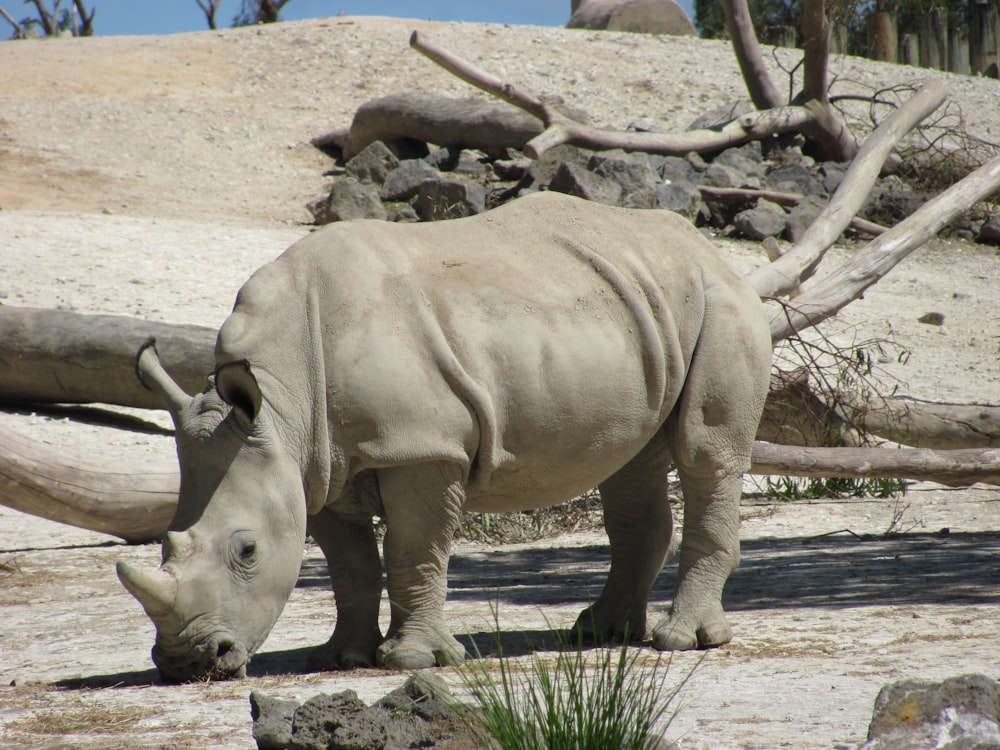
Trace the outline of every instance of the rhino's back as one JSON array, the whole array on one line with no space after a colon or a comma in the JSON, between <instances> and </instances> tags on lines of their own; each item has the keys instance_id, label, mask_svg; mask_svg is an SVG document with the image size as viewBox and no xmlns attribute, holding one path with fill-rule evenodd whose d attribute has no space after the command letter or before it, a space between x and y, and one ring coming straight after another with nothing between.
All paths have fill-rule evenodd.
<instances>
[{"instance_id":1,"label":"rhino's back","mask_svg":"<svg viewBox=\"0 0 1000 750\"><path fill-rule=\"evenodd\" d=\"M408 226L377 222L352 222L319 231L297 244L249 284L273 287L277 278L293 279L300 296L314 298L321 312L331 432L348 453L353 473L402 461L446 459L467 463L471 495L481 494L483 507L534 506L547 497L553 503L593 485L625 462L647 442L673 408L700 332L707 294L736 294L742 284L708 242L683 219L667 212L617 209L545 192L470 219ZM572 466L572 481L561 475Z\"/></svg>"}]
</instances>

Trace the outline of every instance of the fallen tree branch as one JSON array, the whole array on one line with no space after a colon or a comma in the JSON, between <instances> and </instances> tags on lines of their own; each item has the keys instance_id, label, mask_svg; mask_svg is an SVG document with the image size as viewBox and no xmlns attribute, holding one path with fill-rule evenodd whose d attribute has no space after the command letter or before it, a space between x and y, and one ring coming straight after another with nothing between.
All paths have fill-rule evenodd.
<instances>
[{"instance_id":1,"label":"fallen tree branch","mask_svg":"<svg viewBox=\"0 0 1000 750\"><path fill-rule=\"evenodd\" d=\"M886 159L903 136L942 104L947 97L946 84L941 79L930 83L891 114L865 141L827 206L791 250L771 264L756 269L747 278L761 297L782 296L797 288L814 273L824 254L849 225L866 200Z\"/></svg>"},{"instance_id":2,"label":"fallen tree branch","mask_svg":"<svg viewBox=\"0 0 1000 750\"><path fill-rule=\"evenodd\" d=\"M534 115L544 123L546 130L525 144L523 150L529 157L537 159L548 150L565 143L595 150L619 149L664 155L683 155L691 151L712 151L767 137L774 134L800 130L807 123L814 119L814 115L807 107L780 107L746 115L730 122L718 129L705 129L676 134L600 130L566 116L535 95L504 82L430 41L415 31L411 34L410 43L413 48L464 81Z\"/></svg>"},{"instance_id":3,"label":"fallen tree branch","mask_svg":"<svg viewBox=\"0 0 1000 750\"><path fill-rule=\"evenodd\" d=\"M706 200L726 201L736 202L763 199L787 207L793 207L797 205L804 199L803 195L796 193L788 193L766 189L734 188L726 188L698 185L698 189ZM887 227L855 216L851 219L849 226L857 231L872 235L877 236L887 231Z\"/></svg>"},{"instance_id":4,"label":"fallen tree branch","mask_svg":"<svg viewBox=\"0 0 1000 750\"><path fill-rule=\"evenodd\" d=\"M176 509L179 477L176 467L159 471L116 470L88 462L77 457L67 458L38 442L27 439L10 430L0 428L0 504L27 513L54 521L108 534L136 543L160 539L167 528Z\"/></svg>"},{"instance_id":5,"label":"fallen tree branch","mask_svg":"<svg viewBox=\"0 0 1000 750\"><path fill-rule=\"evenodd\" d=\"M829 276L805 286L802 294L793 302L771 312L772 339L775 343L828 318L859 297L903 259L934 236L969 207L1000 190L1000 156L989 162L923 205L908 217L888 231L868 243L866 247Z\"/></svg>"},{"instance_id":6,"label":"fallen tree branch","mask_svg":"<svg viewBox=\"0 0 1000 750\"><path fill-rule=\"evenodd\" d=\"M85 315L64 311L1 305L0 313L0 400L47 403L87 403L96 402L143 408L161 408L160 399L140 384L134 372L134 358L141 344L152 335L156 338L158 350L167 368L188 392L200 392L214 367L215 330L207 327L158 323L125 316Z\"/></svg>"},{"instance_id":7,"label":"fallen tree branch","mask_svg":"<svg viewBox=\"0 0 1000 750\"><path fill-rule=\"evenodd\" d=\"M971 485L977 483L1000 485L1000 449L991 448L947 451L906 448L826 448L786 446L757 441L753 445L751 470L752 474L827 478L832 477L851 477L855 478L876 477L931 481L954 487Z\"/></svg>"},{"instance_id":8,"label":"fallen tree branch","mask_svg":"<svg viewBox=\"0 0 1000 750\"><path fill-rule=\"evenodd\" d=\"M412 139L444 146L457 146L488 151L501 148L523 149L526 143L543 131L543 124L539 118L507 104L487 102L476 99L459 99L413 92L407 92L373 99L361 105L356 111L350 126L329 132L311 140L313 145L322 148L332 144L340 148L346 161L375 141L389 142L402 139Z\"/></svg>"}]
</instances>

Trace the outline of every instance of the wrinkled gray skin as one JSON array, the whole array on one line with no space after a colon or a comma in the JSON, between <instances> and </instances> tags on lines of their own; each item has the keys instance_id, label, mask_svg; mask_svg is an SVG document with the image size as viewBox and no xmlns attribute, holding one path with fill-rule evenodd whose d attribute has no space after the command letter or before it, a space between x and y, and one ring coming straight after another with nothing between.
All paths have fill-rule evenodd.
<instances>
[{"instance_id":1,"label":"wrinkled gray skin","mask_svg":"<svg viewBox=\"0 0 1000 750\"><path fill-rule=\"evenodd\" d=\"M603 594L577 620L585 635L608 639L646 633L646 598L671 549L672 525L664 475L674 463L683 485L685 508L677 590L670 612L651 631L657 649L687 649L723 644L732 638L720 604L723 585L739 560L738 513L741 484L768 385L770 338L760 301L710 244L685 221L668 212L618 209L544 192L470 219L410 226L368 221L332 225L300 241L247 281L218 337L216 374L204 393L189 399L162 370L151 346L139 354L139 376L164 397L176 422L181 478L179 505L158 571L119 563L119 576L157 625L153 660L167 679L240 676L278 617L296 581L307 530L326 554L338 609L333 636L312 655L316 668L349 668L374 664L399 669L455 664L465 656L443 617L448 556L460 511L514 511L551 505L599 485L611 548L611 569ZM371 518L385 518L384 558L391 611L389 631L381 635L378 618L383 576Z\"/></svg>"}]
</instances>

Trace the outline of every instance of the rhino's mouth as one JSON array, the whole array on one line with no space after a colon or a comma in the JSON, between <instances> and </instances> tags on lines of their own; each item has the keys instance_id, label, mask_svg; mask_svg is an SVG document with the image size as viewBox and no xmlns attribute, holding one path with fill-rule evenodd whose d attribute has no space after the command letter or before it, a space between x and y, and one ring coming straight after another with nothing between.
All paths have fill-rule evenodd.
<instances>
[{"instance_id":1,"label":"rhino's mouth","mask_svg":"<svg viewBox=\"0 0 1000 750\"><path fill-rule=\"evenodd\" d=\"M164 680L173 682L222 680L246 677L246 668L250 658L250 654L245 646L230 636L221 633L191 648L180 650L165 647L157 641L152 650L152 659Z\"/></svg>"}]
</instances>

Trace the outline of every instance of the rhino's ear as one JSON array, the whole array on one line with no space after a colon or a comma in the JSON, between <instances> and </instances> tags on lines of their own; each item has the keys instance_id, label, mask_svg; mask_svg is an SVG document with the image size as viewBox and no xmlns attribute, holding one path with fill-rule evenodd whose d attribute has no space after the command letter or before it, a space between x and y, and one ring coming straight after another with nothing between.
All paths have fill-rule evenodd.
<instances>
[{"instance_id":1,"label":"rhino's ear","mask_svg":"<svg viewBox=\"0 0 1000 750\"><path fill-rule=\"evenodd\" d=\"M217 391L220 397L236 411L238 417L250 425L254 423L260 411L262 400L262 394L258 383L246 359L223 364L217 368L215 375L215 382Z\"/></svg>"}]
</instances>

